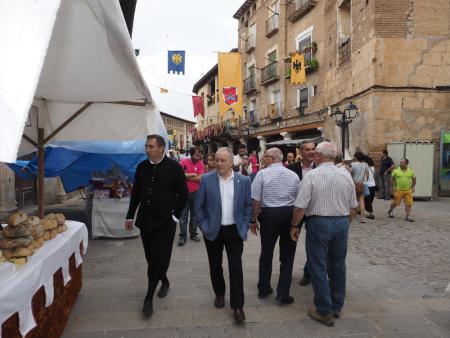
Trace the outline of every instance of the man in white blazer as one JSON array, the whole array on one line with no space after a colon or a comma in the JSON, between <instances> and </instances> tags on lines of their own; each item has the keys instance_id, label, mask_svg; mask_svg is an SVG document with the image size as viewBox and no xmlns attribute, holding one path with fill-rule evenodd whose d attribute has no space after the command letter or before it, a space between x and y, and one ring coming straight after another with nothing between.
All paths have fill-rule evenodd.
<instances>
[{"instance_id":1,"label":"man in white blazer","mask_svg":"<svg viewBox=\"0 0 450 338\"><path fill-rule=\"evenodd\" d=\"M216 154L216 170L202 176L200 187L197 193L195 204L198 224L203 234L208 256L212 286L216 295L214 304L218 308L224 307L225 283L223 275L222 260L224 246L227 253L229 270L230 288L230 305L234 312L234 317L237 323L245 321L245 315L243 310L244 300L242 263L243 241L247 239L247 234L252 216L251 185L250 178L233 171L233 154L229 148L219 148Z\"/></svg>"}]
</instances>

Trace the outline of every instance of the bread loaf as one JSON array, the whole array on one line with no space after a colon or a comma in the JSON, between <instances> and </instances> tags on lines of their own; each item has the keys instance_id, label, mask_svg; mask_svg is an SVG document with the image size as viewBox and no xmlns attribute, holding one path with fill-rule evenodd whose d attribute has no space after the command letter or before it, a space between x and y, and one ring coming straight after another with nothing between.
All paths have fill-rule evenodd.
<instances>
[{"instance_id":1,"label":"bread loaf","mask_svg":"<svg viewBox=\"0 0 450 338\"><path fill-rule=\"evenodd\" d=\"M43 237L44 241L47 241L51 239L50 232L50 230L48 230L44 232L44 236Z\"/></svg>"},{"instance_id":2,"label":"bread loaf","mask_svg":"<svg viewBox=\"0 0 450 338\"><path fill-rule=\"evenodd\" d=\"M27 215L24 213L20 211L18 211L8 216L7 221L8 225L15 226L26 221L27 221Z\"/></svg>"},{"instance_id":3,"label":"bread loaf","mask_svg":"<svg viewBox=\"0 0 450 338\"><path fill-rule=\"evenodd\" d=\"M50 237L51 239L55 238L58 233L58 229L56 228L51 230L50 231Z\"/></svg>"},{"instance_id":4,"label":"bread loaf","mask_svg":"<svg viewBox=\"0 0 450 338\"><path fill-rule=\"evenodd\" d=\"M28 259L26 258L28 257L21 257L17 258L13 258L9 260L12 263L17 266L21 266L26 264Z\"/></svg>"},{"instance_id":5,"label":"bread loaf","mask_svg":"<svg viewBox=\"0 0 450 338\"><path fill-rule=\"evenodd\" d=\"M25 247L19 247L11 249L5 249L3 252L4 256L8 259L30 256L34 253L33 246L31 243L30 245L29 245Z\"/></svg>"},{"instance_id":6,"label":"bread loaf","mask_svg":"<svg viewBox=\"0 0 450 338\"><path fill-rule=\"evenodd\" d=\"M8 238L4 238L0 239L0 249L10 249L18 247L23 247L28 245L31 244L32 240L33 240L32 236L28 236L26 237Z\"/></svg>"},{"instance_id":7,"label":"bread loaf","mask_svg":"<svg viewBox=\"0 0 450 338\"><path fill-rule=\"evenodd\" d=\"M32 227L31 228L31 234L33 237L35 239L42 236L44 233L44 227L40 224L37 225Z\"/></svg>"},{"instance_id":8,"label":"bread loaf","mask_svg":"<svg viewBox=\"0 0 450 338\"><path fill-rule=\"evenodd\" d=\"M28 224L32 225L33 226L39 225L40 224L40 220L39 217L35 216L28 216L27 220Z\"/></svg>"},{"instance_id":9,"label":"bread loaf","mask_svg":"<svg viewBox=\"0 0 450 338\"><path fill-rule=\"evenodd\" d=\"M57 225L57 221L53 219L44 219L40 221L45 231L50 230L51 230L56 228L58 224Z\"/></svg>"},{"instance_id":10,"label":"bread loaf","mask_svg":"<svg viewBox=\"0 0 450 338\"><path fill-rule=\"evenodd\" d=\"M66 231L67 229L67 225L65 224L61 224L63 225L59 225L57 228L58 233L61 233Z\"/></svg>"},{"instance_id":11,"label":"bread loaf","mask_svg":"<svg viewBox=\"0 0 450 338\"><path fill-rule=\"evenodd\" d=\"M9 225L5 227L2 231L2 235L7 238L27 237L31 235L31 226L26 222L15 226Z\"/></svg>"},{"instance_id":12,"label":"bread loaf","mask_svg":"<svg viewBox=\"0 0 450 338\"><path fill-rule=\"evenodd\" d=\"M66 219L65 220L65 216L61 213L57 213L56 216L56 218L58 225L62 225L64 224Z\"/></svg>"}]
</instances>

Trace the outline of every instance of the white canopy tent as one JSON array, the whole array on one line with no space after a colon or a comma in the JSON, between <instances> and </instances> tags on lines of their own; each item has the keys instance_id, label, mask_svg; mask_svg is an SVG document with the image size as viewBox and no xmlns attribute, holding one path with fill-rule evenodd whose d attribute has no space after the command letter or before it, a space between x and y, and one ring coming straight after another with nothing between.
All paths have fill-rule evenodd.
<instances>
[{"instance_id":1,"label":"white canopy tent","mask_svg":"<svg viewBox=\"0 0 450 338\"><path fill-rule=\"evenodd\" d=\"M46 143L58 141L93 141L104 140L123 141L140 139L151 133L157 133L167 137L163 121L141 74L118 0L1 0L0 5L0 105L0 162L14 162L18 155L39 149L43 168L43 148ZM43 178L38 194L43 196Z\"/></svg>"}]
</instances>

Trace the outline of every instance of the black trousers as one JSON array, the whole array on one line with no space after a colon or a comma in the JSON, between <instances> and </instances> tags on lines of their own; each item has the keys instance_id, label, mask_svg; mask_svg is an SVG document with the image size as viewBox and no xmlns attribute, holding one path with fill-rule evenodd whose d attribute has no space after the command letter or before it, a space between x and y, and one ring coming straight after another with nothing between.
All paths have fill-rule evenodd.
<instances>
[{"instance_id":1,"label":"black trousers","mask_svg":"<svg viewBox=\"0 0 450 338\"><path fill-rule=\"evenodd\" d=\"M145 253L145 255L148 266L147 275L148 273L149 282L152 281L158 283L159 279L163 281L167 280L166 275L170 262L173 244L176 228L176 223L171 218L159 228L150 232L145 232L141 230L141 237Z\"/></svg>"},{"instance_id":2,"label":"black trousers","mask_svg":"<svg viewBox=\"0 0 450 338\"><path fill-rule=\"evenodd\" d=\"M374 185L373 187L369 187L370 195L364 197L365 206L365 210L368 212L373 213L373 201L375 196L376 188Z\"/></svg>"},{"instance_id":3,"label":"black trousers","mask_svg":"<svg viewBox=\"0 0 450 338\"><path fill-rule=\"evenodd\" d=\"M242 263L243 241L234 225L230 225L228 226L222 226L216 239L212 241L204 238L208 256L210 271L211 282L216 296L225 295L226 288L223 273L222 263L223 255L223 248L225 248L227 254L229 271L230 297L230 305L232 309L242 309L244 305L243 276Z\"/></svg>"},{"instance_id":4,"label":"black trousers","mask_svg":"<svg viewBox=\"0 0 450 338\"><path fill-rule=\"evenodd\" d=\"M263 208L258 218L260 224L261 246L261 252L259 260L259 273L258 290L262 293L267 293L271 288L270 282L272 271L272 264L274 248L279 237L279 249L280 271L277 289L277 297L283 298L289 296L293 266L296 248L296 242L291 239L290 234L290 226L292 217L293 207L289 207L269 208Z\"/></svg>"}]
</instances>

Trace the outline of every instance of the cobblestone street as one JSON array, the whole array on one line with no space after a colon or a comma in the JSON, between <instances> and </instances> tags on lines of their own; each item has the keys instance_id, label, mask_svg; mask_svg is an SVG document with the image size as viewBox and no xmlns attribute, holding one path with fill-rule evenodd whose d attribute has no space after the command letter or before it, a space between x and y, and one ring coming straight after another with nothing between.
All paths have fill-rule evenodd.
<instances>
[{"instance_id":1,"label":"cobblestone street","mask_svg":"<svg viewBox=\"0 0 450 338\"><path fill-rule=\"evenodd\" d=\"M442 199L435 202L421 201L417 202L413 208L414 223L405 222L403 205L395 209L395 219L389 219L387 213L389 202L382 200L376 200L374 204L376 219L363 224L358 221L353 222L350 234L350 251L354 253L360 253L367 257L372 265L390 266L406 278L432 288L438 292L443 292L450 280L450 199Z\"/></svg>"},{"instance_id":2,"label":"cobblestone street","mask_svg":"<svg viewBox=\"0 0 450 338\"><path fill-rule=\"evenodd\" d=\"M302 287L298 284L305 258L303 230L297 249L292 286L295 303L286 307L277 306L274 296L263 300L258 299L256 286L260 245L259 239L250 234L244 249L244 280L247 322L239 327L234 324L226 294L226 308L219 310L213 307L214 296L210 283L206 252L203 243L188 242L185 247L174 246L172 261L168 274L171 284L168 296L163 299L155 298L154 304L155 312L150 319L144 319L141 313L142 303L146 290L145 262L140 238L121 240L103 239L91 240L83 267L84 283L63 338L118 337L357 337L450 337L450 300L442 293L449 281L450 261L449 247L450 229L447 213L448 198L431 202L417 202L413 213L416 223L404 223L401 209L396 210L394 220L388 219L386 213L388 202L376 200L375 205L376 220L363 224L356 220L352 225L347 263L347 297L341 319L335 321L335 327L328 328L309 319L306 312L312 304L313 296L312 286ZM278 256L276 250L272 282L275 287L278 276Z\"/></svg>"}]
</instances>

